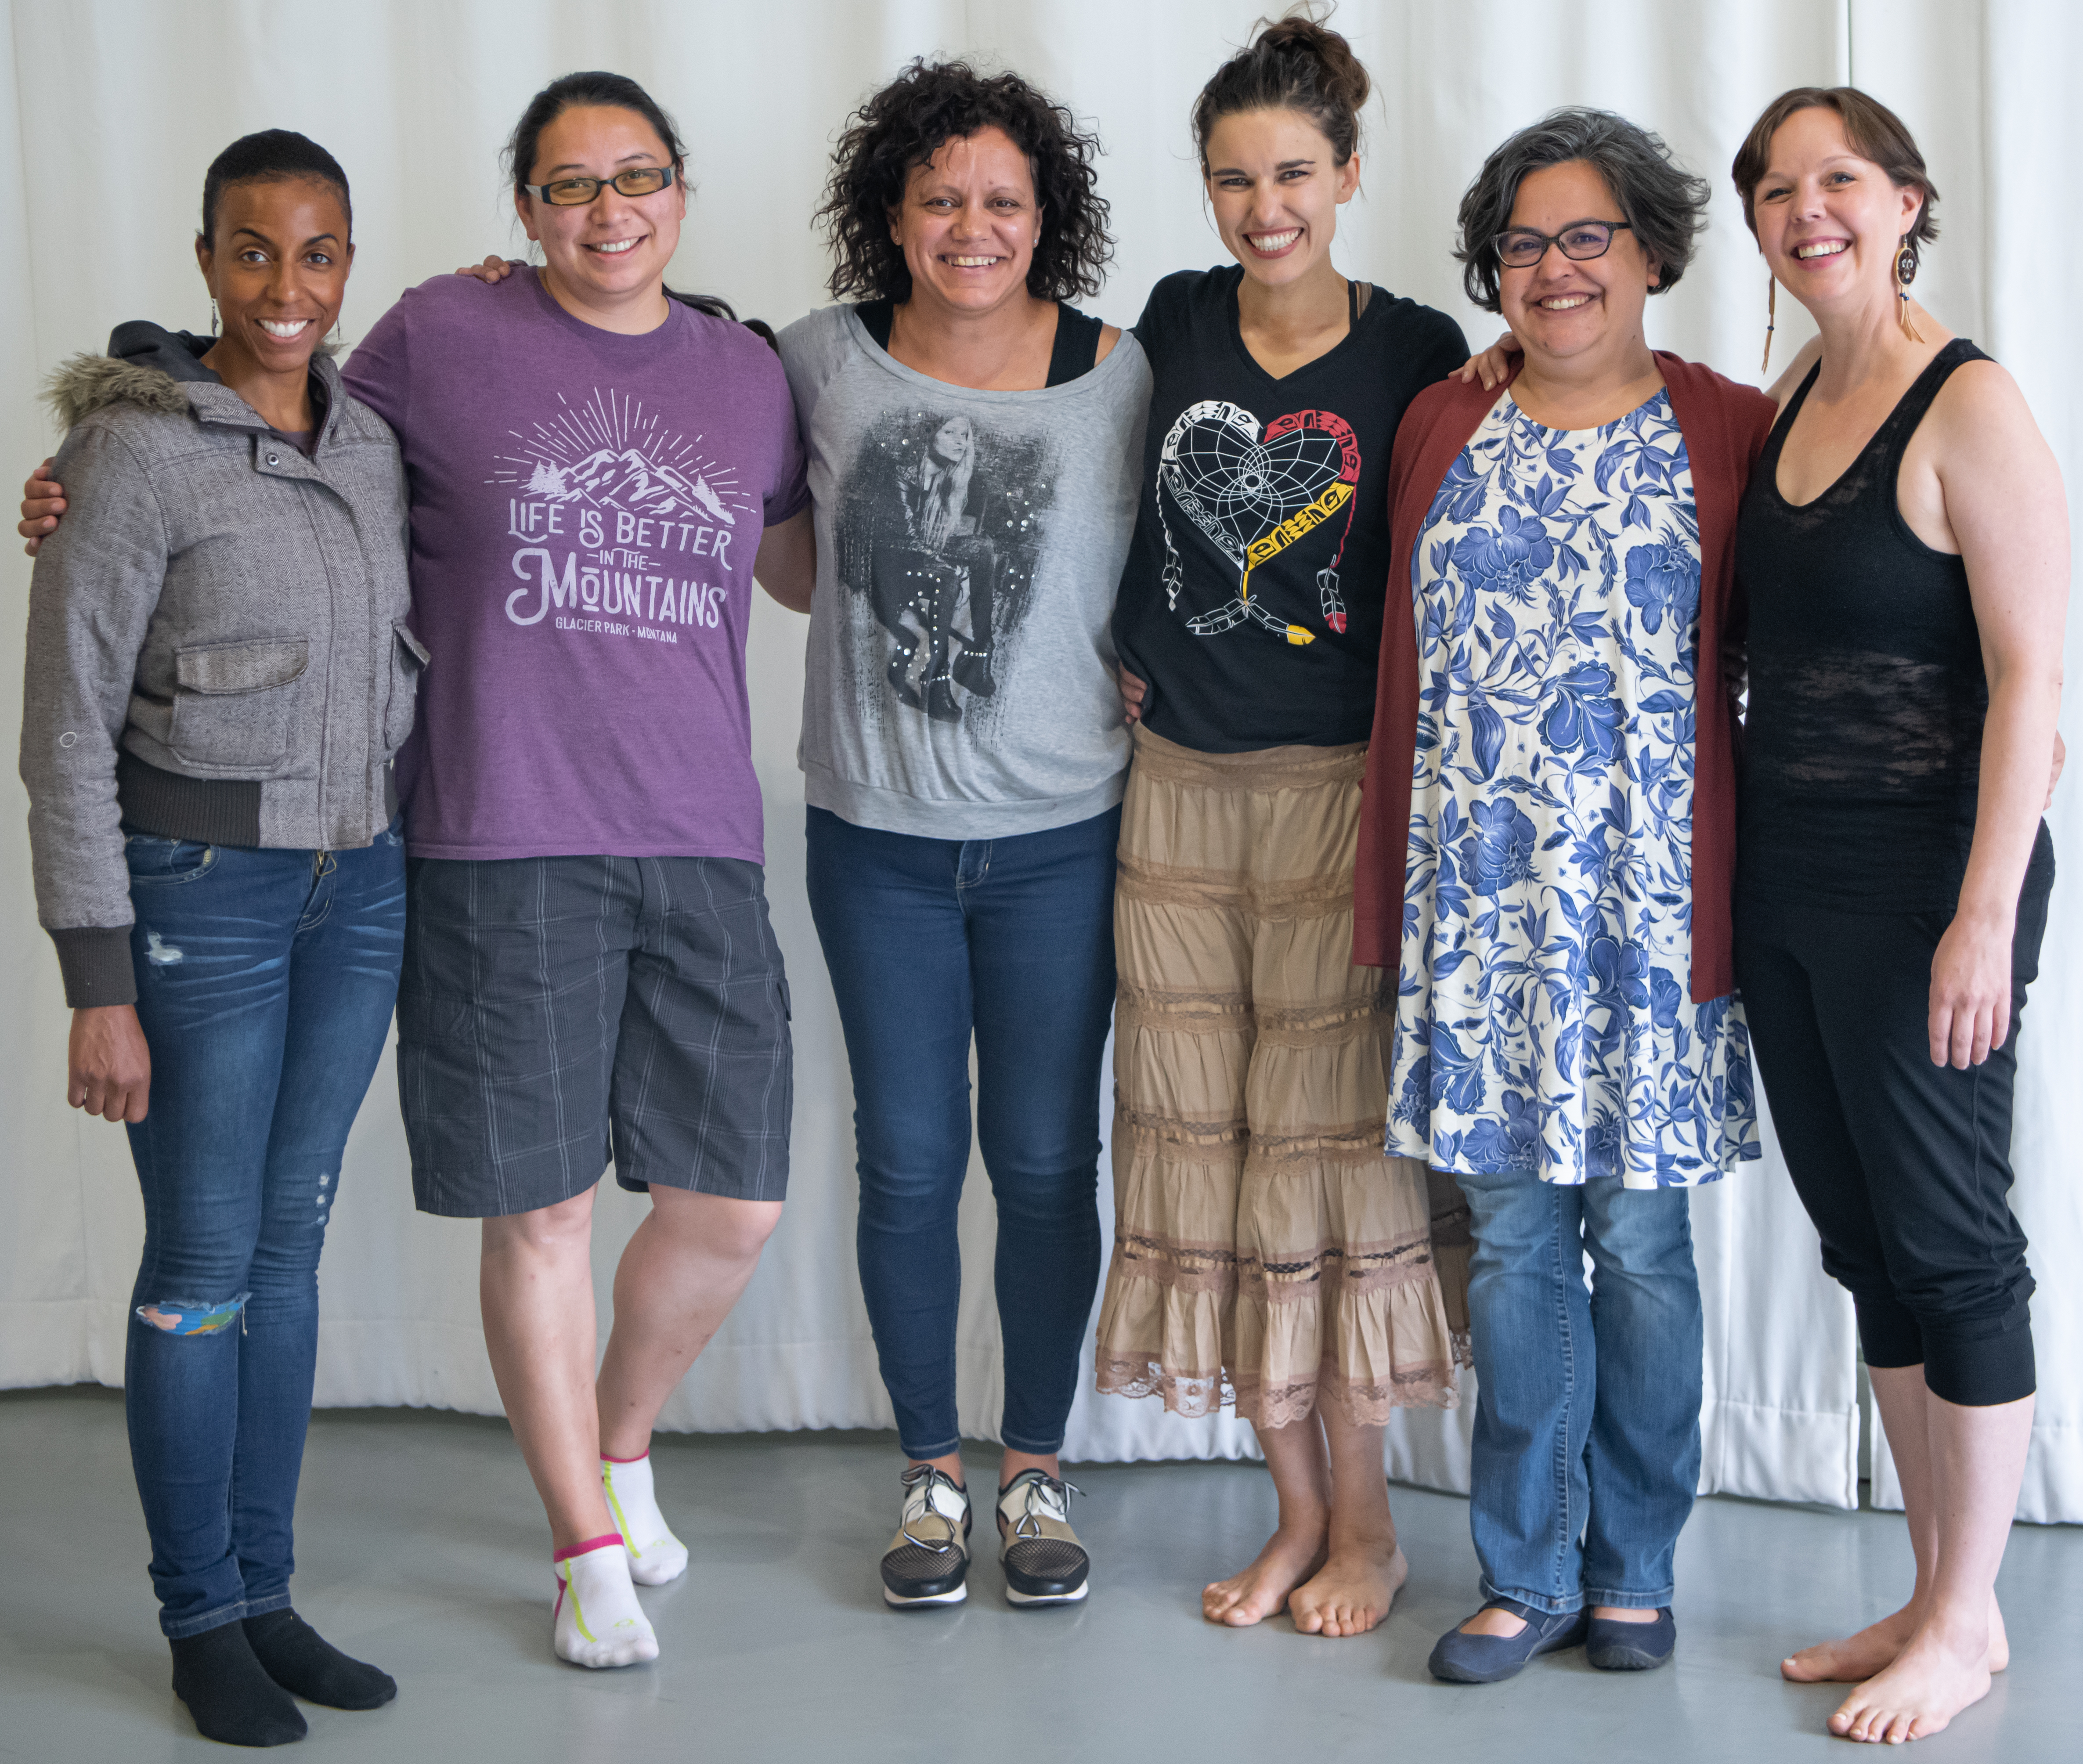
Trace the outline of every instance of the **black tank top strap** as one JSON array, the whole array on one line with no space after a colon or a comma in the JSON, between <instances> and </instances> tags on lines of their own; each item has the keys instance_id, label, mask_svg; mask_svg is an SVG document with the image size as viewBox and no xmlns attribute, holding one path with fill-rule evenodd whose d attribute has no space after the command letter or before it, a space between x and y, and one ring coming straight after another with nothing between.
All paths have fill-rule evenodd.
<instances>
[{"instance_id":1,"label":"black tank top strap","mask_svg":"<svg viewBox=\"0 0 2083 1764\"><path fill-rule=\"evenodd\" d=\"M1052 387L1071 381L1092 370L1096 364L1098 348L1104 327L1102 320L1084 314L1065 302L1059 302L1057 326L1046 385Z\"/></svg>"},{"instance_id":2,"label":"black tank top strap","mask_svg":"<svg viewBox=\"0 0 2083 1764\"><path fill-rule=\"evenodd\" d=\"M1092 370L1096 364L1098 347L1104 328L1102 321L1059 302L1058 321L1046 384L1050 387L1073 380ZM894 304L886 299L860 302L856 309L864 328L878 347L888 351L894 329Z\"/></svg>"},{"instance_id":3,"label":"black tank top strap","mask_svg":"<svg viewBox=\"0 0 2083 1764\"><path fill-rule=\"evenodd\" d=\"M1952 373L1968 361L1990 359L1974 344L1966 338L1954 338L1933 357L1876 432L1867 449L1882 453L1887 470L1876 475L1891 498L1895 493L1896 474L1903 456L1919 425Z\"/></svg>"},{"instance_id":4,"label":"black tank top strap","mask_svg":"<svg viewBox=\"0 0 2083 1764\"><path fill-rule=\"evenodd\" d=\"M887 299L860 302L856 307L856 314L875 344L886 352L889 348L894 328L894 303Z\"/></svg>"},{"instance_id":5,"label":"black tank top strap","mask_svg":"<svg viewBox=\"0 0 2083 1764\"><path fill-rule=\"evenodd\" d=\"M1835 482L1815 501L1834 498L1840 491L1882 492L1892 501L1900 462L1912 437L1952 373L1969 361L1992 359L1970 340L1957 337L1938 352ZM1788 435L1817 382L1821 367L1819 361L1810 370L1776 421L1752 476L1776 485L1779 461Z\"/></svg>"}]
</instances>

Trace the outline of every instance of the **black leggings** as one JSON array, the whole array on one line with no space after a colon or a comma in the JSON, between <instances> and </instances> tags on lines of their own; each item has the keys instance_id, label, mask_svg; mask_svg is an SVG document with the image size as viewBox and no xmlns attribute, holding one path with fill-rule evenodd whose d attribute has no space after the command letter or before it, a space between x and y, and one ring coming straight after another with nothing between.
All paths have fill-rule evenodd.
<instances>
[{"instance_id":1,"label":"black leggings","mask_svg":"<svg viewBox=\"0 0 2083 1764\"><path fill-rule=\"evenodd\" d=\"M2014 931L2010 1032L1982 1065L1963 1070L1931 1063L1927 1033L1931 960L1951 914L1857 914L1744 891L1735 903L1736 974L1772 1115L1796 1188L1821 1238L1823 1268L1852 1293L1867 1365L1886 1369L1922 1365L1928 1388L1944 1400L1963 1406L1994 1406L2032 1395L2036 1382L2028 1302L2035 1285L2025 1260L2026 1239L2007 1201L2013 1179L2009 1154L2018 1028L2027 985L2035 977L2051 878L2034 877L2021 900Z\"/></svg>"}]
</instances>

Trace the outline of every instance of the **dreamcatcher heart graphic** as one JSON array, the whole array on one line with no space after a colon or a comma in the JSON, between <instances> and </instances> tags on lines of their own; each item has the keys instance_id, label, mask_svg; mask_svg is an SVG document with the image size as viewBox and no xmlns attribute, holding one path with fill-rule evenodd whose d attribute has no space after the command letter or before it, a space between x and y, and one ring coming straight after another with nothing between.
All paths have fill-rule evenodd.
<instances>
[{"instance_id":1,"label":"dreamcatcher heart graphic","mask_svg":"<svg viewBox=\"0 0 2083 1764\"><path fill-rule=\"evenodd\" d=\"M1313 634L1272 614L1250 597L1253 571L1343 510L1346 524L1332 562L1317 575L1324 620L1331 631L1343 635L1347 615L1338 591L1337 568L1350 530L1362 455L1350 425L1333 413L1305 409L1278 417L1262 433L1253 413L1227 401L1206 400L1189 406L1173 423L1162 445L1155 495L1165 536L1168 603L1175 610L1184 572L1164 515L1165 491L1240 571L1237 597L1222 608L1187 621L1195 635L1217 635L1249 620L1281 634L1293 645L1313 642Z\"/></svg>"}]
</instances>

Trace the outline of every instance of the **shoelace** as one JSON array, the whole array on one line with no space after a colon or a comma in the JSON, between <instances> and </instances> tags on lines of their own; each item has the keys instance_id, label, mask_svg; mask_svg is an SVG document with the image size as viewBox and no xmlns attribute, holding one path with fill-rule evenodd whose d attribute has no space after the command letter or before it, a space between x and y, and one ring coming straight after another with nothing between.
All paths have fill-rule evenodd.
<instances>
[{"instance_id":1,"label":"shoelace","mask_svg":"<svg viewBox=\"0 0 2083 1764\"><path fill-rule=\"evenodd\" d=\"M1035 1510L1038 1504L1044 1510L1044 1515L1067 1525L1070 1496L1084 1494L1084 1491L1063 1479L1048 1478L1046 1474L1025 1484L1023 1510L1012 1527L1015 1539L1038 1539L1043 1536Z\"/></svg>"},{"instance_id":2,"label":"shoelace","mask_svg":"<svg viewBox=\"0 0 2083 1764\"><path fill-rule=\"evenodd\" d=\"M901 1535L911 1544L935 1554L948 1553L956 1547L954 1538L944 1542L931 1542L918 1538L911 1529L914 1524L930 1513L953 1527L955 1521L938 1509L932 1499L936 1484L944 1484L965 1504L967 1492L933 1465L920 1464L910 1466L899 1479L907 1492L900 1529Z\"/></svg>"}]
</instances>

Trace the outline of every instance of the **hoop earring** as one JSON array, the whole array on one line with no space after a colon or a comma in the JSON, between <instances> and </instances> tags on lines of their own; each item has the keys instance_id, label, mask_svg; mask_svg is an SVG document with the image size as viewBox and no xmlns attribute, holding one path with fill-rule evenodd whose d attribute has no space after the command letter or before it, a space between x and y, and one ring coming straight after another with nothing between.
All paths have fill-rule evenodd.
<instances>
[{"instance_id":1,"label":"hoop earring","mask_svg":"<svg viewBox=\"0 0 2083 1764\"><path fill-rule=\"evenodd\" d=\"M211 335L213 339L220 335L220 321L217 301L213 297L210 301L211 320Z\"/></svg>"},{"instance_id":2,"label":"hoop earring","mask_svg":"<svg viewBox=\"0 0 2083 1764\"><path fill-rule=\"evenodd\" d=\"M1768 322L1760 374L1768 371L1773 334L1776 330L1776 310L1777 276L1773 274L1769 280Z\"/></svg>"},{"instance_id":3,"label":"hoop earring","mask_svg":"<svg viewBox=\"0 0 2083 1764\"><path fill-rule=\"evenodd\" d=\"M1910 313L1908 285L1913 282L1918 269L1917 255L1908 236L1903 235L1894 266L1894 278L1898 304L1897 311L1899 327L1908 339L1920 344L1923 341Z\"/></svg>"}]
</instances>

